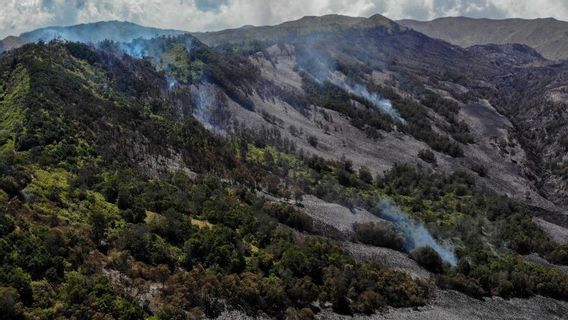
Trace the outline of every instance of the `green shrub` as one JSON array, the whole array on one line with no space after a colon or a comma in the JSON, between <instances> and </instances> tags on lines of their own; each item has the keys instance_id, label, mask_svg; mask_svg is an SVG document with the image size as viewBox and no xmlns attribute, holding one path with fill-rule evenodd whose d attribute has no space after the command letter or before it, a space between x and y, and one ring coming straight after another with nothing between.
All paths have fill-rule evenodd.
<instances>
[{"instance_id":1,"label":"green shrub","mask_svg":"<svg viewBox=\"0 0 568 320\"><path fill-rule=\"evenodd\" d=\"M487 177L489 172L487 168L484 165L475 163L471 166L471 170L478 174L481 177Z\"/></svg>"},{"instance_id":2,"label":"green shrub","mask_svg":"<svg viewBox=\"0 0 568 320\"><path fill-rule=\"evenodd\" d=\"M437 162L436 156L435 155L431 150L427 149L424 149L420 151L419 150L418 157L424 161L432 164L436 164Z\"/></svg>"},{"instance_id":3,"label":"green shrub","mask_svg":"<svg viewBox=\"0 0 568 320\"><path fill-rule=\"evenodd\" d=\"M156 314L156 318L159 320L186 320L187 316L186 312L181 309L175 307L170 305L166 305L159 310L158 310Z\"/></svg>"},{"instance_id":4,"label":"green shrub","mask_svg":"<svg viewBox=\"0 0 568 320\"><path fill-rule=\"evenodd\" d=\"M231 273L239 272L244 269L244 249L241 240L235 232L229 228L224 226L216 226L212 228L202 228L195 232L190 239L185 242L184 247L184 251L186 254L186 266L192 267L198 264Z\"/></svg>"},{"instance_id":5,"label":"green shrub","mask_svg":"<svg viewBox=\"0 0 568 320\"><path fill-rule=\"evenodd\" d=\"M487 294L477 280L468 277L459 273L454 276L447 276L443 275L437 278L437 284L442 288L453 289L464 293L472 297L481 298Z\"/></svg>"},{"instance_id":6,"label":"green shrub","mask_svg":"<svg viewBox=\"0 0 568 320\"><path fill-rule=\"evenodd\" d=\"M15 288L9 287L0 287L0 313L4 319L14 319L12 320L24 319L24 315L23 313L24 309L19 296L18 292Z\"/></svg>"},{"instance_id":7,"label":"green shrub","mask_svg":"<svg viewBox=\"0 0 568 320\"><path fill-rule=\"evenodd\" d=\"M359 179L364 182L368 184L371 184L373 181L373 177L368 167L362 166L359 170Z\"/></svg>"},{"instance_id":8,"label":"green shrub","mask_svg":"<svg viewBox=\"0 0 568 320\"><path fill-rule=\"evenodd\" d=\"M403 250L404 243L404 239L396 230L392 224L385 222L371 222L367 223L358 223L354 224L353 228L355 232L355 239L360 242L374 246L391 248L397 250Z\"/></svg>"},{"instance_id":9,"label":"green shrub","mask_svg":"<svg viewBox=\"0 0 568 320\"><path fill-rule=\"evenodd\" d=\"M311 217L293 207L292 205L280 203L269 203L264 206L263 210L269 215L275 218L280 222L301 231L312 232L313 230L313 221Z\"/></svg>"},{"instance_id":10,"label":"green shrub","mask_svg":"<svg viewBox=\"0 0 568 320\"><path fill-rule=\"evenodd\" d=\"M430 247L419 247L411 252L411 257L420 265L429 271L436 273L440 273L444 271L442 259L436 251Z\"/></svg>"},{"instance_id":11,"label":"green shrub","mask_svg":"<svg viewBox=\"0 0 568 320\"><path fill-rule=\"evenodd\" d=\"M318 144L318 138L314 136L309 136L307 140L310 145L315 148L317 148Z\"/></svg>"}]
</instances>

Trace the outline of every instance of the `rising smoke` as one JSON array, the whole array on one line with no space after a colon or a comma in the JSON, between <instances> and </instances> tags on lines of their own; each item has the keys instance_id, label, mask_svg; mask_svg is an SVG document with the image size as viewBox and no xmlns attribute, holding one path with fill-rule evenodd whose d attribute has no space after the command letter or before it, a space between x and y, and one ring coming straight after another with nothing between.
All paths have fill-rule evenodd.
<instances>
[{"instance_id":1,"label":"rising smoke","mask_svg":"<svg viewBox=\"0 0 568 320\"><path fill-rule=\"evenodd\" d=\"M136 58L150 58L157 69L165 72L168 90L174 89L181 81L175 77L172 71L172 66L164 63L164 56L170 54L169 51L172 50L173 46L181 44L188 55L191 54L191 50L193 49L193 38L187 34L176 36L162 36L151 39L138 38L128 42L117 43L117 48L119 51Z\"/></svg>"},{"instance_id":2,"label":"rising smoke","mask_svg":"<svg viewBox=\"0 0 568 320\"><path fill-rule=\"evenodd\" d=\"M33 42L40 41L48 42L52 40L57 40L77 42L88 44L96 44L106 40L123 43L130 42L136 39L151 39L163 36L174 36L183 34L185 32L172 30L164 30L140 26L132 23L124 22L113 21L109 22L103 22L84 24L67 27L49 27L22 34L21 37L27 42Z\"/></svg>"},{"instance_id":3,"label":"rising smoke","mask_svg":"<svg viewBox=\"0 0 568 320\"><path fill-rule=\"evenodd\" d=\"M317 51L317 49L310 48L306 48L301 52L306 55L302 58L309 64L309 70L304 70L313 77L313 79L319 83L329 82L337 86L352 95L367 100L379 111L404 124L406 122L401 116L397 109L393 106L390 100L382 97L378 94L374 92L370 92L365 86L358 83L349 83L345 80L345 76L341 73L337 71L331 58L327 55Z\"/></svg>"},{"instance_id":4,"label":"rising smoke","mask_svg":"<svg viewBox=\"0 0 568 320\"><path fill-rule=\"evenodd\" d=\"M363 98L367 100L373 104L378 110L388 115L392 118L402 123L406 123L406 121L401 117L399 112L395 109L390 100L380 97L377 93L373 93L369 92L367 88L362 85L356 83L352 85L348 84L345 80L338 78L333 78L328 81L338 86L350 94L356 96Z\"/></svg>"},{"instance_id":5,"label":"rising smoke","mask_svg":"<svg viewBox=\"0 0 568 320\"><path fill-rule=\"evenodd\" d=\"M208 109L211 107L212 103L210 97L213 95L209 92L209 88L206 86L198 86L195 94L194 95L194 109L193 113L196 119L201 123L208 129L211 130L215 128L211 123L211 118L210 113Z\"/></svg>"},{"instance_id":6,"label":"rising smoke","mask_svg":"<svg viewBox=\"0 0 568 320\"><path fill-rule=\"evenodd\" d=\"M451 245L442 244L435 240L425 227L421 224L410 219L407 214L394 206L389 202L385 201L380 204L381 213L383 218L394 223L396 227L405 237L405 243L404 247L408 252L420 247L430 247L439 254L440 257L446 262L453 266L457 265L457 258Z\"/></svg>"},{"instance_id":7,"label":"rising smoke","mask_svg":"<svg viewBox=\"0 0 568 320\"><path fill-rule=\"evenodd\" d=\"M127 43L120 43L118 47L121 52L126 53L126 54L136 58L142 58L149 55L148 52L148 46L146 42L134 40L134 41Z\"/></svg>"}]
</instances>

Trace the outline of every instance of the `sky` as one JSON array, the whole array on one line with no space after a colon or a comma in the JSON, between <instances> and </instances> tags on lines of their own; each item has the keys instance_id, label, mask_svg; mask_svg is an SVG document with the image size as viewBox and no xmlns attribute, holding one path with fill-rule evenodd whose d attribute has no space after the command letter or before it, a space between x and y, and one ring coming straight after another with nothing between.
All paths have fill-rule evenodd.
<instances>
[{"instance_id":1,"label":"sky","mask_svg":"<svg viewBox=\"0 0 568 320\"><path fill-rule=\"evenodd\" d=\"M307 15L321 15L334 13L355 16L370 16L378 13L393 19L407 18L425 20L446 16L459 16L497 18L539 18L552 17L562 20L568 20L568 0L383 0L190 0L0 0L0 38L10 35L16 35L42 27L58 25L69 25L107 20L117 20L134 22L142 25L191 31L211 31L239 27L245 25L271 25L300 18Z\"/></svg>"}]
</instances>

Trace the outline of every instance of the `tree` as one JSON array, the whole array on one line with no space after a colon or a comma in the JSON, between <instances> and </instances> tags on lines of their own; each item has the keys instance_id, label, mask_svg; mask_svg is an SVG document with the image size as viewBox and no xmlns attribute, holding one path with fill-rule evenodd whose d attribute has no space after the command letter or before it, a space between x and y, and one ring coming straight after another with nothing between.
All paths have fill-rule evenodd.
<instances>
[{"instance_id":1,"label":"tree","mask_svg":"<svg viewBox=\"0 0 568 320\"><path fill-rule=\"evenodd\" d=\"M265 185L268 192L269 193L274 195L278 195L280 190L280 180L276 175L272 174L270 174L264 178L264 185Z\"/></svg>"},{"instance_id":2,"label":"tree","mask_svg":"<svg viewBox=\"0 0 568 320\"><path fill-rule=\"evenodd\" d=\"M184 243L184 250L186 254L186 264L190 267L200 264L206 267L210 267L229 272L239 272L243 270L245 263L243 253L244 250L239 237L232 229L224 226L216 226L213 228L202 228L195 232L189 240Z\"/></svg>"},{"instance_id":3,"label":"tree","mask_svg":"<svg viewBox=\"0 0 568 320\"><path fill-rule=\"evenodd\" d=\"M109 223L109 221L104 212L96 211L91 214L91 231L94 242L98 245L106 238L106 234Z\"/></svg>"},{"instance_id":4,"label":"tree","mask_svg":"<svg viewBox=\"0 0 568 320\"><path fill-rule=\"evenodd\" d=\"M119 249L127 249L134 258L150 264L166 264L174 262L168 247L164 240L160 237L152 232L146 225L134 225L125 230L122 234L119 240Z\"/></svg>"},{"instance_id":5,"label":"tree","mask_svg":"<svg viewBox=\"0 0 568 320\"><path fill-rule=\"evenodd\" d=\"M293 194L296 205L300 205L303 199L303 190L299 186L295 186L293 190Z\"/></svg>"},{"instance_id":6,"label":"tree","mask_svg":"<svg viewBox=\"0 0 568 320\"><path fill-rule=\"evenodd\" d=\"M368 223L357 223L353 226L355 233L356 240L363 243L375 246L391 248L397 250L403 250L404 239L395 229L390 223L380 223L370 222Z\"/></svg>"},{"instance_id":7,"label":"tree","mask_svg":"<svg viewBox=\"0 0 568 320\"><path fill-rule=\"evenodd\" d=\"M411 252L411 257L420 265L429 271L436 273L440 273L443 272L443 264L442 260L439 255L435 250L430 247L419 247Z\"/></svg>"},{"instance_id":8,"label":"tree","mask_svg":"<svg viewBox=\"0 0 568 320\"><path fill-rule=\"evenodd\" d=\"M364 182L368 184L371 184L373 181L373 177L370 171L366 166L362 166L359 170L359 178Z\"/></svg>"},{"instance_id":9,"label":"tree","mask_svg":"<svg viewBox=\"0 0 568 320\"><path fill-rule=\"evenodd\" d=\"M418 156L419 158L428 163L435 164L437 163L437 160L435 154L429 149L424 149L420 151L419 150Z\"/></svg>"},{"instance_id":10,"label":"tree","mask_svg":"<svg viewBox=\"0 0 568 320\"><path fill-rule=\"evenodd\" d=\"M20 297L17 290L11 287L0 287L0 314L3 318L8 319L12 319L16 320L19 319L23 319L23 305L20 300Z\"/></svg>"},{"instance_id":11,"label":"tree","mask_svg":"<svg viewBox=\"0 0 568 320\"><path fill-rule=\"evenodd\" d=\"M307 142L308 140L308 142L312 147L317 148L318 144L318 138L314 136L309 136Z\"/></svg>"}]
</instances>

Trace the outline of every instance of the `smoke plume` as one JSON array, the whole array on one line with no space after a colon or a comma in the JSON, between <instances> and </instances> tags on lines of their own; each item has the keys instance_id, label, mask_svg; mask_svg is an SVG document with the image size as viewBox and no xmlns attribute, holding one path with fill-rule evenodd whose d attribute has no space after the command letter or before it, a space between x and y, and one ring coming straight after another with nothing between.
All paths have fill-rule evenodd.
<instances>
[{"instance_id":1,"label":"smoke plume","mask_svg":"<svg viewBox=\"0 0 568 320\"><path fill-rule=\"evenodd\" d=\"M382 97L378 94L374 92L370 92L365 86L358 83L350 84L345 80L346 76L334 67L333 59L329 56L313 48L304 48L302 60L304 61L304 71L311 75L314 80L321 84L327 81L337 86L352 95L367 100L379 111L389 116L395 120L405 124L406 122L401 116L399 112L392 104L390 100ZM317 41L317 36L310 40Z\"/></svg>"},{"instance_id":2,"label":"smoke plume","mask_svg":"<svg viewBox=\"0 0 568 320\"><path fill-rule=\"evenodd\" d=\"M351 85L347 83L342 79L336 78L332 78L330 82L340 87L347 92L352 95L360 97L365 99L372 103L378 110L388 115L392 118L402 123L406 123L406 121L401 117L399 112L395 109L390 100L380 97L378 94L369 92L367 88L362 85L358 84Z\"/></svg>"},{"instance_id":3,"label":"smoke plume","mask_svg":"<svg viewBox=\"0 0 568 320\"><path fill-rule=\"evenodd\" d=\"M405 240L405 248L407 251L411 251L417 248L426 246L431 248L438 253L443 260L453 266L457 265L457 258L453 251L452 246L442 244L435 240L425 227L421 224L413 221L403 212L394 206L389 202L382 202L380 205L381 213L383 218L394 223L398 230L403 233Z\"/></svg>"}]
</instances>

